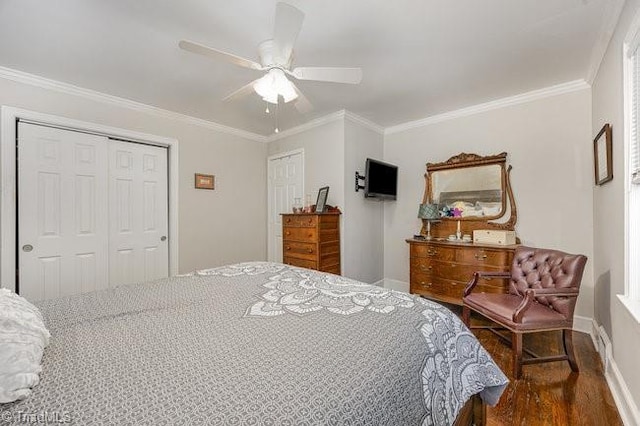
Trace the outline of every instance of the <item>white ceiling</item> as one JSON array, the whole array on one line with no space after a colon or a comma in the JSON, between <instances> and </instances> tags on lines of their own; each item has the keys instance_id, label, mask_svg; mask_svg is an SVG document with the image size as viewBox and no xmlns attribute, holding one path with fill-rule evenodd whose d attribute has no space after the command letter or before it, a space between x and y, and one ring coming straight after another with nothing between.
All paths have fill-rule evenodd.
<instances>
[{"instance_id":1,"label":"white ceiling","mask_svg":"<svg viewBox=\"0 0 640 426\"><path fill-rule=\"evenodd\" d=\"M365 77L359 86L304 81L296 82L316 109L302 116L289 104L280 107L279 123L282 130L345 108L382 126L387 127L508 96L587 77L598 55L594 54L614 2L606 0L286 0L307 14L295 48L294 66L361 66ZM265 103L255 94L239 101L222 102L223 97L262 74L183 51L176 46L180 39L190 39L257 61L257 44L272 36L276 0L193 0L171 1L143 0L0 0L0 66L11 68L264 135L273 133L274 117L264 113Z\"/></svg>"}]
</instances>

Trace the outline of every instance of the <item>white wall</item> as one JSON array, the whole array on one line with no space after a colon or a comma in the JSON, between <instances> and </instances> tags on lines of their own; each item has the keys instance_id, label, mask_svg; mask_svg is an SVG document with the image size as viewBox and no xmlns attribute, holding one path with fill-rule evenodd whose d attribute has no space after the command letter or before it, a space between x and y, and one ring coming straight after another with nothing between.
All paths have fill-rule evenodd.
<instances>
[{"instance_id":1,"label":"white wall","mask_svg":"<svg viewBox=\"0 0 640 426\"><path fill-rule=\"evenodd\" d=\"M613 133L613 181L593 189L594 238L595 320L603 326L612 342L613 358L622 377L629 389L629 395L637 413L640 402L640 370L637 362L640 351L640 326L615 296L625 292L624 245L625 236L624 221L624 198L625 194L624 175L624 126L622 46L633 17L640 11L640 0L627 0L618 25L599 70L593 85L593 114L592 138L596 135L604 123L611 123Z\"/></svg>"},{"instance_id":2,"label":"white wall","mask_svg":"<svg viewBox=\"0 0 640 426\"><path fill-rule=\"evenodd\" d=\"M249 140L178 120L166 118L73 95L7 80L0 78L0 104L44 113L177 139L179 143L179 271L185 272L198 268L216 266L231 262L266 259L266 190L264 184L266 177L266 144ZM212 191L194 190L194 176L196 172L216 175L216 189Z\"/></svg>"},{"instance_id":3,"label":"white wall","mask_svg":"<svg viewBox=\"0 0 640 426\"><path fill-rule=\"evenodd\" d=\"M344 207L344 119L332 121L317 127L272 141L268 145L268 156L274 155L302 148L304 152L305 163L304 192L311 195L312 203L315 204L319 188L326 186L330 187L327 203L334 206Z\"/></svg>"},{"instance_id":4,"label":"white wall","mask_svg":"<svg viewBox=\"0 0 640 426\"><path fill-rule=\"evenodd\" d=\"M384 204L394 202L390 201L383 202L371 199L365 199L363 190L355 193L355 172L357 171L364 175L365 171L366 158L383 159L383 135L350 120L345 119L345 198L344 219L345 261L343 267L343 275L373 284L381 281L384 277L384 253L383 222Z\"/></svg>"},{"instance_id":5,"label":"white wall","mask_svg":"<svg viewBox=\"0 0 640 426\"><path fill-rule=\"evenodd\" d=\"M268 147L268 156L301 148L305 150L305 193L311 194L314 203L319 188L326 185L330 186L328 204L339 206L342 212L341 221L341 257L342 275L370 283L376 283L383 279L383 231L382 227L383 203L364 199L363 192L355 193L354 186L354 171L364 172L366 157L381 158L383 153L383 136L376 132L342 116L307 130L271 141Z\"/></svg>"},{"instance_id":6,"label":"white wall","mask_svg":"<svg viewBox=\"0 0 640 426\"><path fill-rule=\"evenodd\" d=\"M409 279L409 263L408 246L405 239L420 231L420 222L417 218L417 209L423 195L425 162L442 162L462 151L484 155L497 154L504 151L508 153L508 163L513 166L511 177L518 214L517 233L524 244L584 254L589 257L576 310L577 315L592 317L593 313L593 224L592 201L593 172L591 136L591 94L589 89L573 92L506 107L387 135L384 144L384 160L399 165L399 191L397 203L390 203L385 206L384 224L385 240L385 278L407 283Z\"/></svg>"}]
</instances>

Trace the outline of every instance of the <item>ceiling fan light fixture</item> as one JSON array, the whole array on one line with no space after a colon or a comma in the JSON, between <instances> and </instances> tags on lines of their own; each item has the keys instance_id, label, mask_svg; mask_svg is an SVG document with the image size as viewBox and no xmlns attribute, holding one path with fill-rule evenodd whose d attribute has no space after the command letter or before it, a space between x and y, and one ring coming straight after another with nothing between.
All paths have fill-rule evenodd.
<instances>
[{"instance_id":1,"label":"ceiling fan light fixture","mask_svg":"<svg viewBox=\"0 0 640 426\"><path fill-rule=\"evenodd\" d=\"M274 92L268 94L262 98L265 101L272 104L277 104L278 102L278 94Z\"/></svg>"},{"instance_id":2,"label":"ceiling fan light fixture","mask_svg":"<svg viewBox=\"0 0 640 426\"><path fill-rule=\"evenodd\" d=\"M286 77L283 71L277 68L273 68L264 76L256 81L253 87L256 93L264 99L267 102L274 104L278 104L278 97L282 96L285 103L289 102L297 98L298 96L293 85Z\"/></svg>"}]
</instances>

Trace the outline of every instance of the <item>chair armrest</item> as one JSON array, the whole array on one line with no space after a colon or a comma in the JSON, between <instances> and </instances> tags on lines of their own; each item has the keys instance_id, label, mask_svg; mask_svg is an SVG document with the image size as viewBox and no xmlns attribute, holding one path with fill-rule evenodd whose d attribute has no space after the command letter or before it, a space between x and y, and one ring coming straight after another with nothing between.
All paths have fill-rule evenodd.
<instances>
[{"instance_id":1,"label":"chair armrest","mask_svg":"<svg viewBox=\"0 0 640 426\"><path fill-rule=\"evenodd\" d=\"M521 323L524 314L534 301L536 296L553 296L578 297L578 288L566 288L562 289L550 288L538 289L530 288L525 291L525 295L522 301L513 314L512 320L516 323Z\"/></svg>"},{"instance_id":2,"label":"chair armrest","mask_svg":"<svg viewBox=\"0 0 640 426\"><path fill-rule=\"evenodd\" d=\"M532 289L525 290L525 295L521 303L515 310L512 317L513 322L517 323L521 323L525 312L530 307L533 302L535 297Z\"/></svg>"},{"instance_id":3,"label":"chair armrest","mask_svg":"<svg viewBox=\"0 0 640 426\"><path fill-rule=\"evenodd\" d=\"M468 295L472 292L473 288L477 285L479 278L483 277L488 278L511 278L511 272L502 272L482 271L478 271L474 273L472 278L467 285L464 290L463 297Z\"/></svg>"},{"instance_id":4,"label":"chair armrest","mask_svg":"<svg viewBox=\"0 0 640 426\"><path fill-rule=\"evenodd\" d=\"M532 288L528 290L532 291L534 296L556 296L573 297L577 297L579 293L579 289L572 287L568 288L564 288L560 289L556 288Z\"/></svg>"}]
</instances>

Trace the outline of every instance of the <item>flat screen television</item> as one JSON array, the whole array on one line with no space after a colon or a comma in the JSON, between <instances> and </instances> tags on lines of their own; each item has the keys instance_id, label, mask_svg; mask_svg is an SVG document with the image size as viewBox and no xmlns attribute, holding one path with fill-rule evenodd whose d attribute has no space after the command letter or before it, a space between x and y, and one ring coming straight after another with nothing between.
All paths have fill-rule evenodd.
<instances>
[{"instance_id":1,"label":"flat screen television","mask_svg":"<svg viewBox=\"0 0 640 426\"><path fill-rule=\"evenodd\" d=\"M397 192L397 179L398 167L393 165L369 158L366 160L365 183L365 197L392 200L396 200Z\"/></svg>"}]
</instances>

